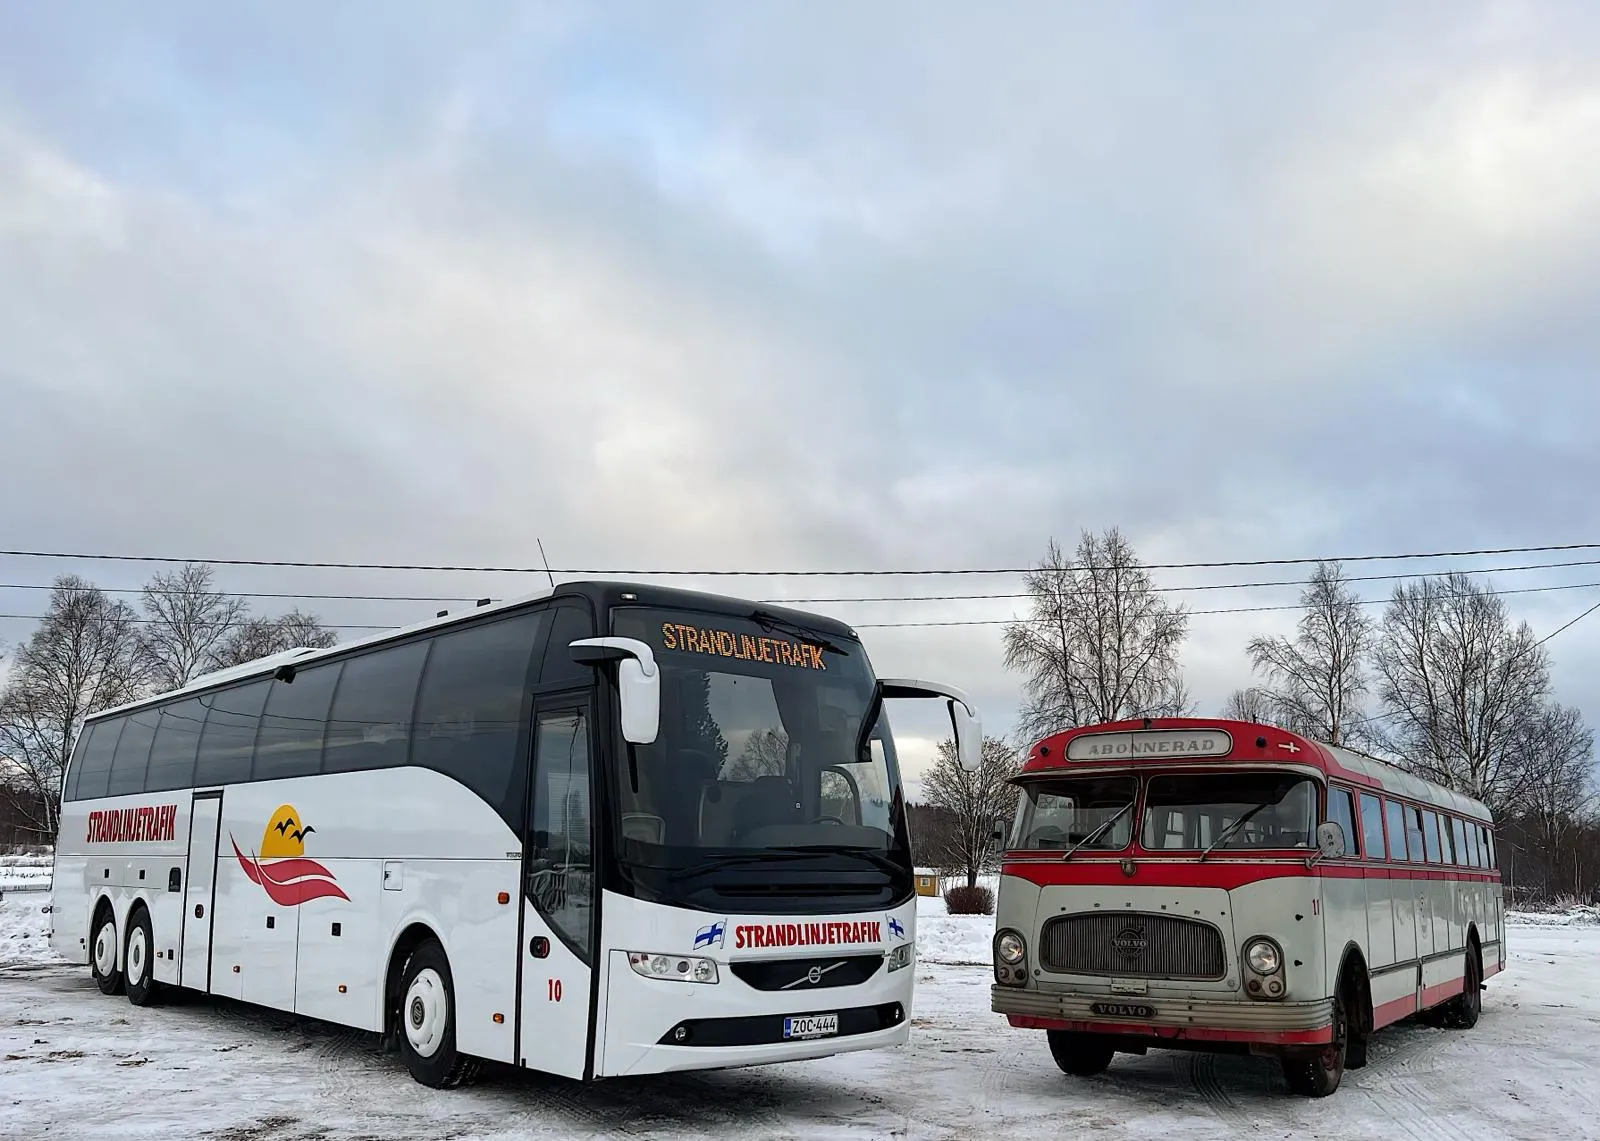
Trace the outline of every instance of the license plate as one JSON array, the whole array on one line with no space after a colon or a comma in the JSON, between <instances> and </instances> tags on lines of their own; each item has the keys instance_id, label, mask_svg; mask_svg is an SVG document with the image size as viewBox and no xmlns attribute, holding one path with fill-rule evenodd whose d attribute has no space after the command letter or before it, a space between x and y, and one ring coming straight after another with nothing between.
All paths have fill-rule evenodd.
<instances>
[{"instance_id":1,"label":"license plate","mask_svg":"<svg viewBox=\"0 0 1600 1141\"><path fill-rule=\"evenodd\" d=\"M788 1039L809 1039L836 1035L838 1031L838 1015L834 1013L802 1016L785 1016L784 1021L783 1038Z\"/></svg>"},{"instance_id":2,"label":"license plate","mask_svg":"<svg viewBox=\"0 0 1600 1141\"><path fill-rule=\"evenodd\" d=\"M1095 1014L1116 1017L1149 1020L1155 1017L1155 1008L1147 1004L1111 1002L1093 1002L1090 1010Z\"/></svg>"}]
</instances>

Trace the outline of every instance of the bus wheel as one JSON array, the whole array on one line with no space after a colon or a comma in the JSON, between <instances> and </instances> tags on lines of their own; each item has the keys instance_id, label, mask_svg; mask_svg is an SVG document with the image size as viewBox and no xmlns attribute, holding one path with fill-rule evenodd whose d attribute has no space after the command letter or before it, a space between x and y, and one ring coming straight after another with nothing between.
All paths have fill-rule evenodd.
<instances>
[{"instance_id":1,"label":"bus wheel","mask_svg":"<svg viewBox=\"0 0 1600 1141\"><path fill-rule=\"evenodd\" d=\"M437 1088L453 1088L470 1080L477 1072L478 1062L456 1051L455 1015L452 978L446 956L437 941L429 939L419 945L408 959L402 976L398 1039L401 1053L413 1078L422 1084Z\"/></svg>"},{"instance_id":2,"label":"bus wheel","mask_svg":"<svg viewBox=\"0 0 1600 1141\"><path fill-rule=\"evenodd\" d=\"M1310 1053L1295 1052L1285 1054L1281 1060L1282 1073L1291 1092L1306 1097L1325 1097L1335 1092L1340 1084L1345 1066L1347 1048L1350 1036L1350 1022L1345 994L1342 987L1333 1000L1333 1040L1328 1044Z\"/></svg>"},{"instance_id":3,"label":"bus wheel","mask_svg":"<svg viewBox=\"0 0 1600 1141\"><path fill-rule=\"evenodd\" d=\"M1055 1062L1064 1073L1076 1076L1091 1076L1101 1073L1109 1066L1115 1052L1111 1045L1092 1035L1066 1031L1047 1030L1047 1041Z\"/></svg>"},{"instance_id":4,"label":"bus wheel","mask_svg":"<svg viewBox=\"0 0 1600 1141\"><path fill-rule=\"evenodd\" d=\"M1466 954L1463 993L1440 1007L1440 1021L1443 1026L1458 1029L1470 1029L1477 1023L1481 1009L1481 990L1482 976L1481 955L1476 942L1469 942Z\"/></svg>"},{"instance_id":5,"label":"bus wheel","mask_svg":"<svg viewBox=\"0 0 1600 1141\"><path fill-rule=\"evenodd\" d=\"M127 999L134 1005L145 1006L154 1003L159 988L153 977L153 940L149 912L142 906L136 906L132 914L124 956Z\"/></svg>"},{"instance_id":6,"label":"bus wheel","mask_svg":"<svg viewBox=\"0 0 1600 1141\"><path fill-rule=\"evenodd\" d=\"M123 975L117 964L118 940L114 916L110 907L102 907L96 911L93 922L93 939L91 947L91 972L101 992L107 995L114 995L122 992L124 985Z\"/></svg>"}]
</instances>

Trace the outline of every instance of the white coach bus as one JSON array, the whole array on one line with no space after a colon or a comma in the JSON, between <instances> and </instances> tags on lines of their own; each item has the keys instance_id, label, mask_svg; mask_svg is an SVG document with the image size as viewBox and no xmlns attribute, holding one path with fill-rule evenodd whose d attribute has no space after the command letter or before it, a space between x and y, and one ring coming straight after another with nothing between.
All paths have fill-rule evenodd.
<instances>
[{"instance_id":1,"label":"white coach bus","mask_svg":"<svg viewBox=\"0 0 1600 1141\"><path fill-rule=\"evenodd\" d=\"M74 962L88 964L101 989L146 1005L172 985L389 1035L418 1082L454 1087L489 1059L578 1079L777 1062L900 1044L908 1040L916 909L904 796L883 699L926 696L947 701L962 765L977 765L980 725L961 691L917 681L877 679L853 630L822 616L719 596L615 583L569 583L535 597L475 609L329 650L296 650L198 679L185 688L89 717L67 768L55 861L51 945Z\"/></svg>"},{"instance_id":2,"label":"white coach bus","mask_svg":"<svg viewBox=\"0 0 1600 1141\"><path fill-rule=\"evenodd\" d=\"M1044 1030L1056 1064L1070 1075L1098 1074L1120 1053L1166 1047L1278 1057L1290 1090L1309 1097L1335 1092L1345 1069L1363 1067L1373 1033L1408 1016L1464 1030L1477 1023L1484 981L1505 968L1504 914L1492 816L1482 803L1377 760L1265 725L1212 719L1156 719L1081 727L1037 741L1014 780L1021 790L997 894L992 1007L1015 1027Z\"/></svg>"}]
</instances>

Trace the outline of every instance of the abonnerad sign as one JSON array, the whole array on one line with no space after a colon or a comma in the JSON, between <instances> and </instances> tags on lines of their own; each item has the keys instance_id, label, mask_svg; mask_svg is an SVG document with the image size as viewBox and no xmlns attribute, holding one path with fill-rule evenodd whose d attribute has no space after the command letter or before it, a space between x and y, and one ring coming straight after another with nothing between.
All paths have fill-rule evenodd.
<instances>
[{"instance_id":1,"label":"abonnerad sign","mask_svg":"<svg viewBox=\"0 0 1600 1141\"><path fill-rule=\"evenodd\" d=\"M170 841L175 838L175 827L178 805L171 804L102 811L93 811L88 815L86 843L141 842Z\"/></svg>"},{"instance_id":2,"label":"abonnerad sign","mask_svg":"<svg viewBox=\"0 0 1600 1141\"><path fill-rule=\"evenodd\" d=\"M1068 743L1067 760L1119 760L1152 757L1215 757L1228 755L1232 750L1232 736L1224 730L1141 730L1086 734L1074 738Z\"/></svg>"}]
</instances>

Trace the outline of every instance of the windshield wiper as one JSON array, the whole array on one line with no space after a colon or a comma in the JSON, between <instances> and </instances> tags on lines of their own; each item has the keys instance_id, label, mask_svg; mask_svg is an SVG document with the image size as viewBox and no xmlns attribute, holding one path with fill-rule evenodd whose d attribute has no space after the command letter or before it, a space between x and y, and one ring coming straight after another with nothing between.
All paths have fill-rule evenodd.
<instances>
[{"instance_id":1,"label":"windshield wiper","mask_svg":"<svg viewBox=\"0 0 1600 1141\"><path fill-rule=\"evenodd\" d=\"M1097 839L1126 813L1133 807L1133 801L1130 800L1093 832L1061 856L1063 861L1069 860L1076 851Z\"/></svg>"},{"instance_id":2,"label":"windshield wiper","mask_svg":"<svg viewBox=\"0 0 1600 1141\"><path fill-rule=\"evenodd\" d=\"M750 619L765 629L772 630L782 630L827 651L843 655L847 652L819 634L787 619L758 608L750 613Z\"/></svg>"},{"instance_id":3,"label":"windshield wiper","mask_svg":"<svg viewBox=\"0 0 1600 1141\"><path fill-rule=\"evenodd\" d=\"M1211 845L1202 851L1197 862L1202 862L1215 849L1227 840L1257 813L1269 806L1270 802L1264 801L1251 809L1226 828Z\"/></svg>"},{"instance_id":4,"label":"windshield wiper","mask_svg":"<svg viewBox=\"0 0 1600 1141\"><path fill-rule=\"evenodd\" d=\"M756 863L772 860L789 860L810 858L820 853L818 849L784 849L762 848L744 852L726 853L712 857L695 864L669 872L668 880L674 882L712 871L745 863Z\"/></svg>"},{"instance_id":5,"label":"windshield wiper","mask_svg":"<svg viewBox=\"0 0 1600 1141\"><path fill-rule=\"evenodd\" d=\"M905 865L895 860L883 851L878 849L860 846L825 846L807 846L806 850L818 853L835 854L847 854L863 858L886 872L895 873L907 870Z\"/></svg>"}]
</instances>

